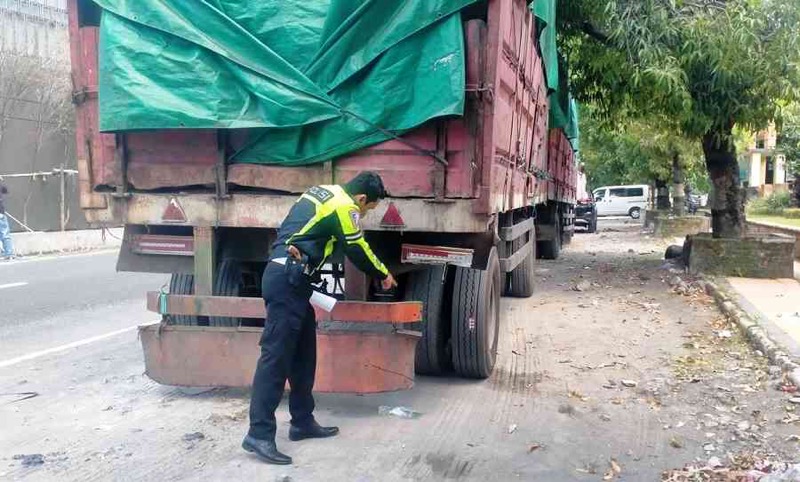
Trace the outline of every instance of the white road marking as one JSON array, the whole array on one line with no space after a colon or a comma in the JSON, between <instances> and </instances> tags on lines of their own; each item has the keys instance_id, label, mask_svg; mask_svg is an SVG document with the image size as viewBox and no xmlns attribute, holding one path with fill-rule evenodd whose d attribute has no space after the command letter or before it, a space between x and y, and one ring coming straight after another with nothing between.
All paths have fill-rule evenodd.
<instances>
[{"instance_id":1,"label":"white road marking","mask_svg":"<svg viewBox=\"0 0 800 482\"><path fill-rule=\"evenodd\" d=\"M12 288L17 287L25 286L29 284L28 282L14 282L16 283L0 284L0 289Z\"/></svg>"},{"instance_id":2,"label":"white road marking","mask_svg":"<svg viewBox=\"0 0 800 482\"><path fill-rule=\"evenodd\" d=\"M44 350L38 351L0 362L0 368L5 368L22 362L57 353L113 337L135 330L143 324L138 324L133 326L111 332L81 340L67 344L58 346ZM145 325L152 324L152 323L145 323Z\"/></svg>"},{"instance_id":3,"label":"white road marking","mask_svg":"<svg viewBox=\"0 0 800 482\"><path fill-rule=\"evenodd\" d=\"M49 261L70 258L86 257L102 255L114 254L119 252L119 247L111 247L107 248L100 248L89 251L81 252L67 252L52 254L26 256L8 261L0 263L0 269L4 266L11 266L36 262Z\"/></svg>"}]
</instances>

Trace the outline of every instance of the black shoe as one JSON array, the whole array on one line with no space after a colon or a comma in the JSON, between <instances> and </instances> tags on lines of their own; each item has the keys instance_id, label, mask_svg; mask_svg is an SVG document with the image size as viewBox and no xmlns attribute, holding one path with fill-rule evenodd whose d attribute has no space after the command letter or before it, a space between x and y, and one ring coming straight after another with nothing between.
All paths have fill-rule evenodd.
<instances>
[{"instance_id":1,"label":"black shoe","mask_svg":"<svg viewBox=\"0 0 800 482\"><path fill-rule=\"evenodd\" d=\"M287 465L292 464L292 458L278 451L275 442L267 440L257 439L248 435L244 439L242 443L242 448L246 451L254 454L267 463L279 465Z\"/></svg>"},{"instance_id":2,"label":"black shoe","mask_svg":"<svg viewBox=\"0 0 800 482\"><path fill-rule=\"evenodd\" d=\"M300 427L292 425L289 431L289 439L292 441L297 441L310 438L325 438L334 436L339 433L339 427L325 427L321 426L315 421L306 426Z\"/></svg>"}]
</instances>

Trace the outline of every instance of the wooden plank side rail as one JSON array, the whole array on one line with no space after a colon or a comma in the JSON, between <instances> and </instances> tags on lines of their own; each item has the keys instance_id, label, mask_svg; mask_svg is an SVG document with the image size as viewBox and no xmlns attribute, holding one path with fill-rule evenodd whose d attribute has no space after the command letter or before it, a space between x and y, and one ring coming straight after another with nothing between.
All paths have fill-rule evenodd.
<instances>
[{"instance_id":1,"label":"wooden plank side rail","mask_svg":"<svg viewBox=\"0 0 800 482\"><path fill-rule=\"evenodd\" d=\"M259 298L212 296L164 295L166 299L166 309L163 314L252 318L263 319L267 315L263 299ZM337 321L359 323L369 323L380 322L404 324L421 322L422 318L422 302L398 302L394 303L351 301L339 301L331 314L315 308L318 321ZM147 293L147 310L161 314L160 305L161 293L153 291Z\"/></svg>"}]
</instances>

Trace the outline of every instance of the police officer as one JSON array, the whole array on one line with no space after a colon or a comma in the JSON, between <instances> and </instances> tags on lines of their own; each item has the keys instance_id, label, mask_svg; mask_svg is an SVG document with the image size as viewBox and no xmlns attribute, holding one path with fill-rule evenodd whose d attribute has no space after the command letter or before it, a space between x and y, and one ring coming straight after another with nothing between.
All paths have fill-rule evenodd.
<instances>
[{"instance_id":1,"label":"police officer","mask_svg":"<svg viewBox=\"0 0 800 482\"><path fill-rule=\"evenodd\" d=\"M249 431L242 444L243 448L269 463L284 465L293 463L290 457L278 451L275 443L276 427L275 411L282 397L286 380L290 383L289 405L291 417L289 440L330 437L338 434L338 427L322 427L313 417L314 399L312 394L316 364L316 324L314 311L309 301L312 292L311 279L336 249L343 248L345 254L360 270L380 280L384 290L396 286L395 280L367 243L360 225L360 218L375 207L386 195L382 179L374 172L363 172L345 185L316 186L309 189L298 199L281 225L262 279L262 291L268 313L260 343L261 349L252 388Z\"/></svg>"}]
</instances>

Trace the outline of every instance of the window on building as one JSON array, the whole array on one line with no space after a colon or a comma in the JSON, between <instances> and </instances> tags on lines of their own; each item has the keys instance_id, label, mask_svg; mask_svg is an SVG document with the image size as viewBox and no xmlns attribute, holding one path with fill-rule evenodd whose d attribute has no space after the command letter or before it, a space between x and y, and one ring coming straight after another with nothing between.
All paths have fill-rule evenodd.
<instances>
[{"instance_id":1,"label":"window on building","mask_svg":"<svg viewBox=\"0 0 800 482\"><path fill-rule=\"evenodd\" d=\"M759 149L764 149L765 147L765 140L764 138L760 138L756 140L756 148Z\"/></svg>"}]
</instances>

